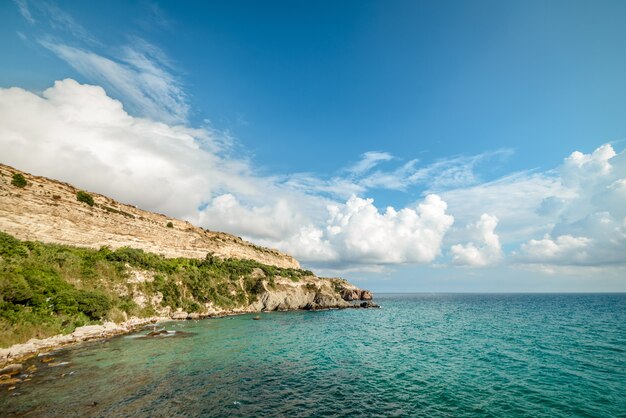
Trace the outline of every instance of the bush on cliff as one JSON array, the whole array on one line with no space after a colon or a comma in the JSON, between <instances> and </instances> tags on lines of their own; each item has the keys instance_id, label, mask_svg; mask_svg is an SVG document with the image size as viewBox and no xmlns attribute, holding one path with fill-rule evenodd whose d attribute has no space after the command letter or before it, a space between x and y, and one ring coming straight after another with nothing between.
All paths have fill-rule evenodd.
<instances>
[{"instance_id":1,"label":"bush on cliff","mask_svg":"<svg viewBox=\"0 0 626 418\"><path fill-rule=\"evenodd\" d=\"M94 206L94 200L92 196L88 193L84 191L78 191L76 196L78 201L88 204L90 206Z\"/></svg>"},{"instance_id":2,"label":"bush on cliff","mask_svg":"<svg viewBox=\"0 0 626 418\"><path fill-rule=\"evenodd\" d=\"M14 173L12 177L12 181L11 184L16 187L23 188L27 185L27 182L24 176L20 173Z\"/></svg>"}]
</instances>

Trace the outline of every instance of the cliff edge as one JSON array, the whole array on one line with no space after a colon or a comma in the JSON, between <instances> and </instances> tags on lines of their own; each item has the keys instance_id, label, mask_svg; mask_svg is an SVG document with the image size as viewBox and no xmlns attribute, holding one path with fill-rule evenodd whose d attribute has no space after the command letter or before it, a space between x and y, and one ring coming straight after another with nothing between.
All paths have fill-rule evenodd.
<instances>
[{"instance_id":1,"label":"cliff edge","mask_svg":"<svg viewBox=\"0 0 626 418\"><path fill-rule=\"evenodd\" d=\"M204 258L209 252L220 258L250 259L265 264L283 268L300 268L298 261L292 257L276 250L258 246L227 233L209 231L195 226L187 222L136 208L96 193L87 192L93 199L93 205L78 201L77 194L80 190L67 183L29 174L0 163L0 230L20 239L93 248L107 246L113 249L128 247L140 249L168 257ZM27 182L23 188L11 185L14 174L21 174Z\"/></svg>"},{"instance_id":2,"label":"cliff edge","mask_svg":"<svg viewBox=\"0 0 626 418\"><path fill-rule=\"evenodd\" d=\"M301 268L295 259L278 251L257 246L225 233L207 231L185 222L125 205L101 195L84 192L68 184L28 174L0 164L0 365L49 348L130 331L136 327L153 321L195 319L233 314L267 311L332 309L378 307L371 302L373 294L339 278L321 278Z\"/></svg>"}]
</instances>

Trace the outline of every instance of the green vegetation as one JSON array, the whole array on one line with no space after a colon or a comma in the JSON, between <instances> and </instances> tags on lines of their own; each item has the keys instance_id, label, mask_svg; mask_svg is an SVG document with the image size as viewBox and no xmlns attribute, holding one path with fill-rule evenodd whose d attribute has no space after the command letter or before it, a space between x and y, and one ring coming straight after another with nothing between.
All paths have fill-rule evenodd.
<instances>
[{"instance_id":1,"label":"green vegetation","mask_svg":"<svg viewBox=\"0 0 626 418\"><path fill-rule=\"evenodd\" d=\"M166 226L169 228L173 228L173 223L170 221L169 221Z\"/></svg>"},{"instance_id":2,"label":"green vegetation","mask_svg":"<svg viewBox=\"0 0 626 418\"><path fill-rule=\"evenodd\" d=\"M23 188L27 185L27 182L24 176L20 173L14 173L12 177L12 181L11 184L16 187Z\"/></svg>"},{"instance_id":3,"label":"green vegetation","mask_svg":"<svg viewBox=\"0 0 626 418\"><path fill-rule=\"evenodd\" d=\"M296 281L312 273L304 270L278 268L249 260L221 259L210 254L205 259L167 258L137 249L121 248L113 251L105 246L98 250L19 240L0 231L0 347L26 341L34 337L41 338L60 333L71 333L76 327L104 320L122 321L127 315L150 316L156 314L151 306L141 308L133 300L134 295L142 294L150 298L160 293L163 298L161 305L182 308L188 312L198 312L209 302L219 307L230 308L254 302L265 290L263 280L269 288L275 288L275 277L280 276ZM155 279L139 283L128 283L133 270L142 270Z\"/></svg>"},{"instance_id":4,"label":"green vegetation","mask_svg":"<svg viewBox=\"0 0 626 418\"><path fill-rule=\"evenodd\" d=\"M94 201L92 196L88 193L84 191L78 191L76 196L78 201L88 204L90 206L94 206Z\"/></svg>"}]
</instances>

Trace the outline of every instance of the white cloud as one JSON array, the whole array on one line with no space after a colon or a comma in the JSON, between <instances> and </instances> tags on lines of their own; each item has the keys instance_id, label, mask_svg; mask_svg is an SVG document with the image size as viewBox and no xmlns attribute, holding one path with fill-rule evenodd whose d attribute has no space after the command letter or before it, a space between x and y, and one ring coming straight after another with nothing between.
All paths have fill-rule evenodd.
<instances>
[{"instance_id":1,"label":"white cloud","mask_svg":"<svg viewBox=\"0 0 626 418\"><path fill-rule=\"evenodd\" d=\"M592 240L585 237L576 237L569 235L562 235L554 239L547 236L540 240L531 240L521 246L521 250L524 254L525 260L534 263L553 263L564 262L568 264L578 262L584 262L588 257L588 249Z\"/></svg>"},{"instance_id":2,"label":"white cloud","mask_svg":"<svg viewBox=\"0 0 626 418\"><path fill-rule=\"evenodd\" d=\"M465 187L478 183L481 177L475 172L478 166L488 161L492 162L507 159L511 154L512 150L500 150L469 156L458 156L442 159L419 167L419 159L412 159L395 166L388 164L386 169L379 169L379 165L384 162L399 162L400 158L395 157L389 153L378 151L370 151L363 154L358 162L340 171L342 175L328 178L310 173L297 173L289 175L287 181L291 187L311 192L315 191L335 198L346 199L353 195L361 195L370 190L377 189L403 191L418 187L425 189L429 193L437 193L452 188Z\"/></svg>"},{"instance_id":3,"label":"white cloud","mask_svg":"<svg viewBox=\"0 0 626 418\"><path fill-rule=\"evenodd\" d=\"M40 95L18 88L0 89L0 152L3 162L34 173L71 182L82 188L102 193L143 208L181 217L208 228L228 231L289 252L302 260L338 268L408 263L432 263L446 247L454 264L482 266L498 262L502 257L501 245L520 246L511 259L515 263L529 265L625 265L626 248L626 152L615 153L611 146L604 146L590 154L573 153L560 169L543 173L519 173L490 183L433 194L408 208L379 210L372 200L356 196L336 198L353 191L363 195L368 189L348 179L335 178L325 180L312 175L296 175L284 177L258 176L249 161L234 159L223 153L222 139L210 130L171 125L129 115L120 102L109 97L101 87L80 84L70 79L58 82Z\"/></svg>"},{"instance_id":4,"label":"white cloud","mask_svg":"<svg viewBox=\"0 0 626 418\"><path fill-rule=\"evenodd\" d=\"M453 222L453 218L446 213L446 204L437 195L430 195L414 208L405 208L398 211L389 206L382 214L373 204L373 199L364 199L354 196L344 204L336 204L328 206L328 217L325 228L316 228L310 225L302 229L299 233L281 246L293 248L302 259L308 261L338 261L350 264L366 264L428 263L432 261L440 254L442 238Z\"/></svg>"},{"instance_id":5,"label":"white cloud","mask_svg":"<svg viewBox=\"0 0 626 418\"><path fill-rule=\"evenodd\" d=\"M591 153L574 152L556 169L543 172L521 172L487 183L442 192L441 196L448 203L450 214L454 216L459 227L452 228L444 240L444 247L449 245L453 264L489 264L482 258L481 245L477 244L476 233L472 234L471 220L486 212L498 218L498 240L510 248L518 248L509 259L512 263L539 266L543 270L555 268L549 266L586 266L590 267L626 265L626 240L624 234L624 224L626 217L626 152L616 153L611 145L605 144ZM457 243L465 241L471 241L464 246Z\"/></svg>"},{"instance_id":6,"label":"white cloud","mask_svg":"<svg viewBox=\"0 0 626 418\"><path fill-rule=\"evenodd\" d=\"M44 91L41 96L19 88L0 89L0 154L3 162L33 173L70 182L83 189L94 191L143 208L187 219L201 226L235 233L267 245L279 247L307 261L355 266L401 263L429 263L441 253L441 241L454 220L446 211L446 204L437 195L429 195L415 207L396 210L390 207L380 213L371 200L353 196L344 204L304 190L281 178L256 175L248 161L233 159L221 154L219 142L209 130L170 125L128 115L120 102L109 97L101 87L81 84L67 78Z\"/></svg>"},{"instance_id":7,"label":"white cloud","mask_svg":"<svg viewBox=\"0 0 626 418\"><path fill-rule=\"evenodd\" d=\"M84 85L70 79L57 82L40 96L18 88L0 89L0 148L3 162L28 171L74 183L80 187L106 194L141 207L186 217L192 216L204 197L215 187L228 188L237 191L241 188L235 179L246 176L247 166L240 167L234 162L222 160L215 155L202 151L196 140L211 141L209 133L203 130L165 124L131 116L124 111L120 102L109 98L101 87Z\"/></svg>"},{"instance_id":8,"label":"white cloud","mask_svg":"<svg viewBox=\"0 0 626 418\"><path fill-rule=\"evenodd\" d=\"M127 104L136 114L167 123L184 123L187 119L189 108L186 95L183 90L180 81L168 71L169 63L162 52L144 41L137 41L133 45L125 46L119 61L105 57L94 52L42 39L41 44L65 61L80 73L111 90Z\"/></svg>"},{"instance_id":9,"label":"white cloud","mask_svg":"<svg viewBox=\"0 0 626 418\"><path fill-rule=\"evenodd\" d=\"M329 215L325 235L331 245L338 253L341 259L350 262L359 262L367 264L408 263L430 263L440 254L442 238L455 220L446 213L447 205L438 195L430 194L414 208L405 208L398 211L389 206L382 214L373 204L373 200L353 197L347 201L345 205L337 205L329 207Z\"/></svg>"},{"instance_id":10,"label":"white cloud","mask_svg":"<svg viewBox=\"0 0 626 418\"><path fill-rule=\"evenodd\" d=\"M302 261L356 266L407 263L427 263L432 261L440 254L442 238L453 222L453 218L445 213L446 205L437 195L430 195L414 208L405 208L397 211L389 206L382 214L373 204L373 200L353 196L344 204L334 203L327 205L325 225L319 221L319 212L314 216L307 217L300 211L294 210L295 204L284 200L261 206L244 206L231 193L216 197L203 211L200 220L204 224L224 226L226 230L239 232L247 236L252 236L265 245L275 246L289 252Z\"/></svg>"},{"instance_id":11,"label":"white cloud","mask_svg":"<svg viewBox=\"0 0 626 418\"><path fill-rule=\"evenodd\" d=\"M361 156L361 160L346 170L355 175L361 175L369 171L374 167L380 163L392 160L393 156L386 152L370 151L365 153Z\"/></svg>"},{"instance_id":12,"label":"white cloud","mask_svg":"<svg viewBox=\"0 0 626 418\"><path fill-rule=\"evenodd\" d=\"M69 14L52 2L34 2L32 10L36 13L39 20L48 25L37 25L35 37L41 45L63 60L91 82L103 86L114 97L123 101L126 107L132 114L146 117L170 124L183 124L187 122L190 109L187 96L178 77L173 75L174 66L168 56L159 48L136 36L131 36L127 44L114 49L101 44L90 32ZM36 23L26 0L14 0L24 18L32 24ZM158 21L167 22L157 5L145 4L148 14L154 14Z\"/></svg>"},{"instance_id":13,"label":"white cloud","mask_svg":"<svg viewBox=\"0 0 626 418\"><path fill-rule=\"evenodd\" d=\"M369 189L379 188L403 191L411 187L422 186L431 191L439 192L451 188L466 187L480 182L480 178L476 173L476 168L488 161L503 160L512 155L512 150L505 149L469 156L458 156L441 159L425 166L418 166L418 159L411 159L399 167L387 171L377 170L356 180L357 184ZM367 166L369 159L365 158L361 161ZM385 153L390 159L393 157Z\"/></svg>"},{"instance_id":14,"label":"white cloud","mask_svg":"<svg viewBox=\"0 0 626 418\"><path fill-rule=\"evenodd\" d=\"M587 188L611 173L613 168L609 160L616 156L616 153L610 144L604 144L595 150L590 154L585 154L579 151L573 152L570 156L565 159L561 172L564 185L570 187Z\"/></svg>"},{"instance_id":15,"label":"white cloud","mask_svg":"<svg viewBox=\"0 0 626 418\"><path fill-rule=\"evenodd\" d=\"M301 223L305 221L303 214L297 211L297 206L290 203L287 197L279 197L261 206L245 207L233 194L227 193L214 197L208 206L200 212L199 223L215 229L222 229L233 233L264 240L278 240L296 234Z\"/></svg>"},{"instance_id":16,"label":"white cloud","mask_svg":"<svg viewBox=\"0 0 626 418\"><path fill-rule=\"evenodd\" d=\"M547 212L557 219L550 231L541 240L533 239L522 245L519 252L514 255L514 260L523 263L546 265L576 265L581 266L626 265L626 152L616 153L611 145L605 144L589 154L575 152L565 159L559 171L562 185L569 194L557 200L552 196L546 196L543 202L548 208Z\"/></svg>"},{"instance_id":17,"label":"white cloud","mask_svg":"<svg viewBox=\"0 0 626 418\"><path fill-rule=\"evenodd\" d=\"M560 213L556 209L558 203L573 195L573 192L564 188L556 174L551 172L538 173L528 172L514 174L489 182L466 188L459 188L442 192L441 197L448 203L450 212L455 218L460 226L469 224L486 212L499 219L498 228L500 240L506 243L514 243L524 241L533 236L540 236L551 231ZM450 244L460 242L468 239L466 231L462 229L454 229L448 236ZM548 197L551 205L544 203Z\"/></svg>"},{"instance_id":18,"label":"white cloud","mask_svg":"<svg viewBox=\"0 0 626 418\"><path fill-rule=\"evenodd\" d=\"M453 259L453 264L457 265L480 266L486 266L497 262L501 260L503 255L498 235L495 232L498 222L498 218L487 214L482 214L480 220L474 224L470 224L466 228L471 234L473 241L464 245L456 244L451 247L451 251Z\"/></svg>"},{"instance_id":19,"label":"white cloud","mask_svg":"<svg viewBox=\"0 0 626 418\"><path fill-rule=\"evenodd\" d=\"M312 173L297 173L288 176L284 184L295 190L299 190L306 193L319 193L341 199L347 199L353 195L359 195L365 192L366 188L355 183L351 179L335 177L328 179L321 178Z\"/></svg>"}]
</instances>

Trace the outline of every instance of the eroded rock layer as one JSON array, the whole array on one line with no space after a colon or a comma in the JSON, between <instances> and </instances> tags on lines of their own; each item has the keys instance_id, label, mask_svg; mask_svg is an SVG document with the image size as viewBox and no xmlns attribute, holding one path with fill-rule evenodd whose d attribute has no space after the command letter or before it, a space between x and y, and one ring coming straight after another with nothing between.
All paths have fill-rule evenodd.
<instances>
[{"instance_id":1,"label":"eroded rock layer","mask_svg":"<svg viewBox=\"0 0 626 418\"><path fill-rule=\"evenodd\" d=\"M299 263L292 257L279 251L258 246L230 234L205 230L184 221L139 209L131 205L121 203L102 195L89 192L93 199L93 206L77 200L78 189L69 184L25 173L0 163L0 230L22 239L94 248L108 246L113 249L126 246L163 255L169 257L204 258L207 253L214 253L217 257L248 259L283 268L300 268ZM11 184L15 173L22 174L27 182L26 187L18 187Z\"/></svg>"}]
</instances>

